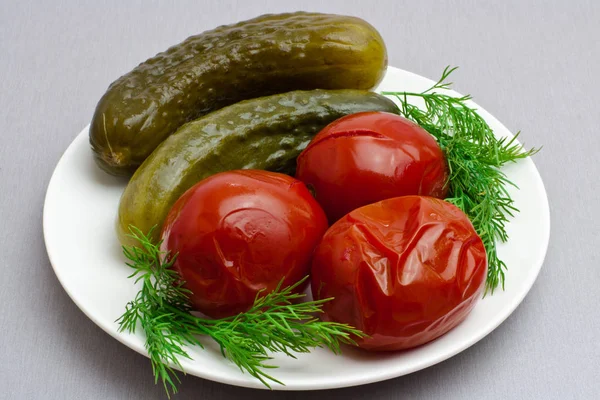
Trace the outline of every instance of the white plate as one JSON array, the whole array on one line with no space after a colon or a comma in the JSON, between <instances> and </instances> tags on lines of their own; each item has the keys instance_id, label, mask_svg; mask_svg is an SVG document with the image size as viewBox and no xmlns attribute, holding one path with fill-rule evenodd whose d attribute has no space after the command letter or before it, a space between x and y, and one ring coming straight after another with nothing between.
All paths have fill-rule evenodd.
<instances>
[{"instance_id":1,"label":"white plate","mask_svg":"<svg viewBox=\"0 0 600 400\"><path fill-rule=\"evenodd\" d=\"M273 389L294 390L324 389L357 385L384 380L413 372L443 361L469 347L487 335L508 317L521 302L532 286L542 265L549 240L549 210L547 197L541 178L531 159L526 159L505 168L506 174L521 190L510 190L516 205L521 211L507 226L510 239L508 243L499 245L499 254L508 266L505 291L500 290L480 301L466 320L452 331L431 343L409 351L385 354L373 354L347 348L342 356L336 356L323 349L315 349L312 353L299 355L297 360L276 356L272 363L281 367L270 372L287 386L273 385ZM76 138L59 161L48 187L44 208L44 234L49 257L58 278L68 294L82 311L106 332L127 346L146 356L142 332L135 335L119 333L115 320L123 313L125 304L135 296L137 290L128 276L131 271L125 265L115 233L114 226L118 203L126 181L106 174L95 165L88 142L88 126ZM194 361L181 360L186 373L212 380L246 387L263 388L262 384L223 358L214 344L205 339L208 346L206 350L191 348L189 352ZM417 75L391 67L378 90L421 91L429 87L433 82ZM494 130L497 136L511 136L510 132L490 114L479 108L481 114Z\"/></svg>"}]
</instances>

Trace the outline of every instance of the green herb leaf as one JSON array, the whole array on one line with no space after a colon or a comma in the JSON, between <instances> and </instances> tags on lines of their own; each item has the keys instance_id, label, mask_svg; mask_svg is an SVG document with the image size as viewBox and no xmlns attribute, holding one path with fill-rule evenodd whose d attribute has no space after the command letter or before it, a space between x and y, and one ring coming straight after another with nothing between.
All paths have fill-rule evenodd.
<instances>
[{"instance_id":1,"label":"green herb leaf","mask_svg":"<svg viewBox=\"0 0 600 400\"><path fill-rule=\"evenodd\" d=\"M304 294L294 292L306 279L284 288L279 285L276 290L263 296L258 294L251 309L235 316L216 320L201 318L191 314L192 309L188 300L189 291L183 287L183 282L177 272L171 268L177 256L160 251L161 243L152 244L152 230L146 234L134 227L130 227L131 237L140 242L138 247L123 246L123 251L133 271L130 277L143 284L135 299L128 303L124 314L117 320L121 331L135 332L140 326L146 334L145 346L149 354L156 383L160 379L168 395L177 392L178 376L170 364L183 371L179 358L191 359L183 347L190 344L202 347L198 335L207 335L219 344L222 355L232 361L243 371L258 379L269 388L271 383L283 384L265 371L276 367L267 363L271 360L270 353L283 353L291 357L296 353L306 353L315 347L326 347L339 355L341 343L355 344L354 339L364 337L364 333L345 324L320 321L314 314L322 312L322 304L332 299L303 302L297 302Z\"/></svg>"},{"instance_id":2,"label":"green herb leaf","mask_svg":"<svg viewBox=\"0 0 600 400\"><path fill-rule=\"evenodd\" d=\"M496 244L498 239L503 242L507 240L506 223L518 210L513 206L513 201L506 188L511 183L500 169L504 164L531 156L536 153L538 149L525 150L516 140L518 134L510 140L506 138L497 139L484 119L467 103L471 96L454 97L443 92L451 87L452 83L445 80L458 68L446 67L440 79L433 86L421 93L405 92L385 92L381 94L395 97L400 103L401 114L421 126L436 138L445 154L450 172L448 182L450 195L447 199L465 212L469 217L485 246L488 259L488 270L485 293L492 293L500 284L504 290L506 264L498 258ZM418 98L425 104L421 107L411 104L408 99Z\"/></svg>"}]
</instances>

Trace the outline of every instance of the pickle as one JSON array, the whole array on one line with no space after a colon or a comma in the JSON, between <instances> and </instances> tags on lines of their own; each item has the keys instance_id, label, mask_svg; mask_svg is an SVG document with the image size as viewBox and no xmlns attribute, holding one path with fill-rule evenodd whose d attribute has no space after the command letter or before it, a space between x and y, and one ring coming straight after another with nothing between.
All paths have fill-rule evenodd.
<instances>
[{"instance_id":1,"label":"pickle","mask_svg":"<svg viewBox=\"0 0 600 400\"><path fill-rule=\"evenodd\" d=\"M288 14L266 15L232 25L220 27L189 38L139 65L133 70L112 83L97 105L90 127L90 141L98 166L114 175L130 176L158 145L185 123L211 112L243 100L295 90L328 89L372 89L381 80L387 67L387 52L381 36L370 24L358 18L345 16L301 12Z\"/></svg>"},{"instance_id":2,"label":"pickle","mask_svg":"<svg viewBox=\"0 0 600 400\"><path fill-rule=\"evenodd\" d=\"M244 101L221 109L184 125L161 144L139 168L129 182L120 200L117 228L119 239L123 244L134 244L127 235L131 224L146 233L156 226L153 239L157 240L163 223L170 208L183 193L204 178L219 172L237 169L257 169L293 173L298 155L321 129L338 118L350 114L367 111L382 111L399 114L399 109L392 100L372 92L359 90L315 90L311 91L296 91Z\"/></svg>"}]
</instances>

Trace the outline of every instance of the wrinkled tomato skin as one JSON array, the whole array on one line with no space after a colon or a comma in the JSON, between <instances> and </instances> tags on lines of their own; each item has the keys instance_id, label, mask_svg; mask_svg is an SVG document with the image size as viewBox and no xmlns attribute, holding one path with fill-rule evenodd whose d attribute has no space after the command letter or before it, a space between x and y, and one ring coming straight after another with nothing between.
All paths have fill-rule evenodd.
<instances>
[{"instance_id":1,"label":"wrinkled tomato skin","mask_svg":"<svg viewBox=\"0 0 600 400\"><path fill-rule=\"evenodd\" d=\"M444 198L447 192L448 171L444 154L432 135L416 124L398 115L382 112L364 112L350 115L335 121L323 129L298 157L296 178L315 188L316 200L321 204L331 224L358 207L389 198L408 195L422 195Z\"/></svg>"},{"instance_id":2,"label":"wrinkled tomato skin","mask_svg":"<svg viewBox=\"0 0 600 400\"><path fill-rule=\"evenodd\" d=\"M295 283L309 274L311 257L316 246L327 228L326 216L303 183L286 175L263 171L241 170L216 174L202 181L185 193L172 208L163 227L162 238L162 250L178 255L173 265L185 282L185 287L192 292L190 299L195 309L213 318L227 317L247 310L252 304L259 290L265 289L265 294L273 290L284 277L283 285L287 286Z\"/></svg>"},{"instance_id":3,"label":"wrinkled tomato skin","mask_svg":"<svg viewBox=\"0 0 600 400\"><path fill-rule=\"evenodd\" d=\"M312 290L314 299L335 298L324 304L323 320L351 324L371 337L357 341L360 348L376 351L388 351L408 349L431 341L447 332L464 320L481 296L487 274L487 260L483 244L466 215L456 207L440 199L418 196L407 196L387 200L360 208L343 217L328 230L315 252L312 270Z\"/></svg>"}]
</instances>

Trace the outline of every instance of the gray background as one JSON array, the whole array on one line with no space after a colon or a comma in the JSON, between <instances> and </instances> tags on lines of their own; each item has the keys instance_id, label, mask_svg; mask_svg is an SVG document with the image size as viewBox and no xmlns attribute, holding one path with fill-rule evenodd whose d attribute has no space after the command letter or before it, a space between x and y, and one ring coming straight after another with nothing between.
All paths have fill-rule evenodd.
<instances>
[{"instance_id":1,"label":"gray background","mask_svg":"<svg viewBox=\"0 0 600 400\"><path fill-rule=\"evenodd\" d=\"M600 6L598 1L544 2L399 1L203 1L184 2L112 1L0 2L0 268L0 399L164 399L161 387L154 386L148 360L115 341L85 317L60 287L46 256L41 227L44 194L54 166L74 137L89 121L96 103L110 82L145 59L195 33L267 12L303 9L351 14L363 17L378 27L387 43L392 65L435 79L447 63L462 67L454 76L457 91L474 94L475 99L513 131L522 130L525 144L545 147L534 159L546 184L551 206L552 232L546 261L534 288L512 316L484 340L446 362L408 376L357 388L307 393L264 392L233 387L185 376L178 398L229 399L244 397L266 399L343 399L350 398L415 399L598 399L600 362L598 292L600 286L598 188L599 110Z\"/></svg>"}]
</instances>

